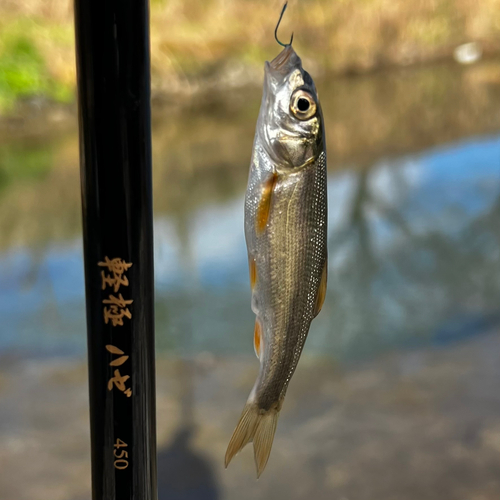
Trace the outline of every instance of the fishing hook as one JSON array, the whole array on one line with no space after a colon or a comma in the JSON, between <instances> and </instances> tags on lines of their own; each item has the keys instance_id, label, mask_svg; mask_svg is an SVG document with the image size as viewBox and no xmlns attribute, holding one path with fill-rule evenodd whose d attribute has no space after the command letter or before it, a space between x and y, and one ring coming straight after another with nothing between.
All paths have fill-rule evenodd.
<instances>
[{"instance_id":1,"label":"fishing hook","mask_svg":"<svg viewBox=\"0 0 500 500\"><path fill-rule=\"evenodd\" d=\"M275 29L275 38L278 44L284 47L290 46L292 44L293 38L293 31L292 33L290 41L288 44L285 44L280 41L277 36L277 32L281 21L285 11L287 7L288 1L284 3L278 22Z\"/></svg>"}]
</instances>

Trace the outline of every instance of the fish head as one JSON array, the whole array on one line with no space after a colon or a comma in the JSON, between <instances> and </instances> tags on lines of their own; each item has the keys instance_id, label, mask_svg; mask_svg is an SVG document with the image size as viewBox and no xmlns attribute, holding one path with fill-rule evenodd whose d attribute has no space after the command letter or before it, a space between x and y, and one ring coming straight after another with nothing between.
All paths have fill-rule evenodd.
<instances>
[{"instance_id":1,"label":"fish head","mask_svg":"<svg viewBox=\"0 0 500 500\"><path fill-rule=\"evenodd\" d=\"M309 164L318 158L324 148L323 129L323 119L316 89L312 78L302 67L301 60L294 50L291 45L287 45L279 55L271 62L266 62L263 96L257 129L257 134L262 145L278 170L285 171L296 169Z\"/></svg>"}]
</instances>

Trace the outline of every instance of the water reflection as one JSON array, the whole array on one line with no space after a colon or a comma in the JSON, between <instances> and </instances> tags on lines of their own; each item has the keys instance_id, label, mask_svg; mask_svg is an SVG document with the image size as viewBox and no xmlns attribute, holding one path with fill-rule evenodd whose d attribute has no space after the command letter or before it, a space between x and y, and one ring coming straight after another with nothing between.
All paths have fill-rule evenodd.
<instances>
[{"instance_id":1,"label":"water reflection","mask_svg":"<svg viewBox=\"0 0 500 500\"><path fill-rule=\"evenodd\" d=\"M345 180L351 193L343 221L330 233L331 281L334 295L331 316L323 327L323 341L328 343L329 351L352 353L372 353L395 344L413 344L441 338L445 329L450 337L465 335L460 323L471 326L468 335L482 330L480 317L486 326L490 320L498 320L499 280L498 225L493 222L499 217L498 204L500 193L500 141L496 138L473 142L384 165ZM344 340L327 334L331 324ZM491 221L491 226L485 228L484 219ZM473 154L478 151L483 153L480 158Z\"/></svg>"},{"instance_id":2,"label":"water reflection","mask_svg":"<svg viewBox=\"0 0 500 500\"><path fill-rule=\"evenodd\" d=\"M380 163L369 170L339 171L329 175L329 222L330 280L324 311L315 322L307 347L308 352L329 353L339 359L370 355L391 346L465 335L462 324L477 325L495 320L500 296L499 267L500 139L494 136ZM222 354L248 351L251 336L244 326L252 323L247 282L246 253L243 232L243 191L225 201L215 201L175 217L157 215L155 219L155 258L157 293L157 332L159 349L189 354L207 350ZM1 260L0 305L4 327L0 336L0 349L39 349L48 352L84 350L83 289L80 240L63 245L52 245L42 254L19 251L6 252Z\"/></svg>"}]
</instances>

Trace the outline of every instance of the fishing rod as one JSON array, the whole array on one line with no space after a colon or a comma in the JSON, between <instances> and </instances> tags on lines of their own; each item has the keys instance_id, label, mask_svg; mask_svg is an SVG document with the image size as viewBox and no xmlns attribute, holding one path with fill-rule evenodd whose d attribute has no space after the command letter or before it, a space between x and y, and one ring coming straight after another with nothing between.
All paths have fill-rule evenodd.
<instances>
[{"instance_id":1,"label":"fishing rod","mask_svg":"<svg viewBox=\"0 0 500 500\"><path fill-rule=\"evenodd\" d=\"M153 500L157 499L155 396L153 244L151 158L149 23L148 0L75 0L75 21L80 137L81 179L88 343L92 472L92 500Z\"/></svg>"}]
</instances>

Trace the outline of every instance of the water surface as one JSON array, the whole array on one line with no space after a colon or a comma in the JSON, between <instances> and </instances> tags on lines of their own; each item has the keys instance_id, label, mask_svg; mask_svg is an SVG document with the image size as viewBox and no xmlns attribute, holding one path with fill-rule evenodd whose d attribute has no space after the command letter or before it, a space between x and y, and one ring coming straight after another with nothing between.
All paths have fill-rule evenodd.
<instances>
[{"instance_id":1,"label":"water surface","mask_svg":"<svg viewBox=\"0 0 500 500\"><path fill-rule=\"evenodd\" d=\"M329 286L324 311L315 322L305 352L326 354L338 360L368 356L393 347L448 340L476 333L497 320L500 295L498 248L500 215L500 128L498 84L500 72L493 62L466 69L448 65L321 83L320 88L328 133L329 169ZM251 352L252 320L243 227L243 198L260 91L249 88L227 98L202 99L187 109L157 111L154 126L155 186L155 262L158 350L182 355L206 351L222 354ZM17 352L23 355L85 354L84 298L75 135L62 135L47 141L13 139L1 146L0 243L0 353Z\"/></svg>"}]
</instances>

